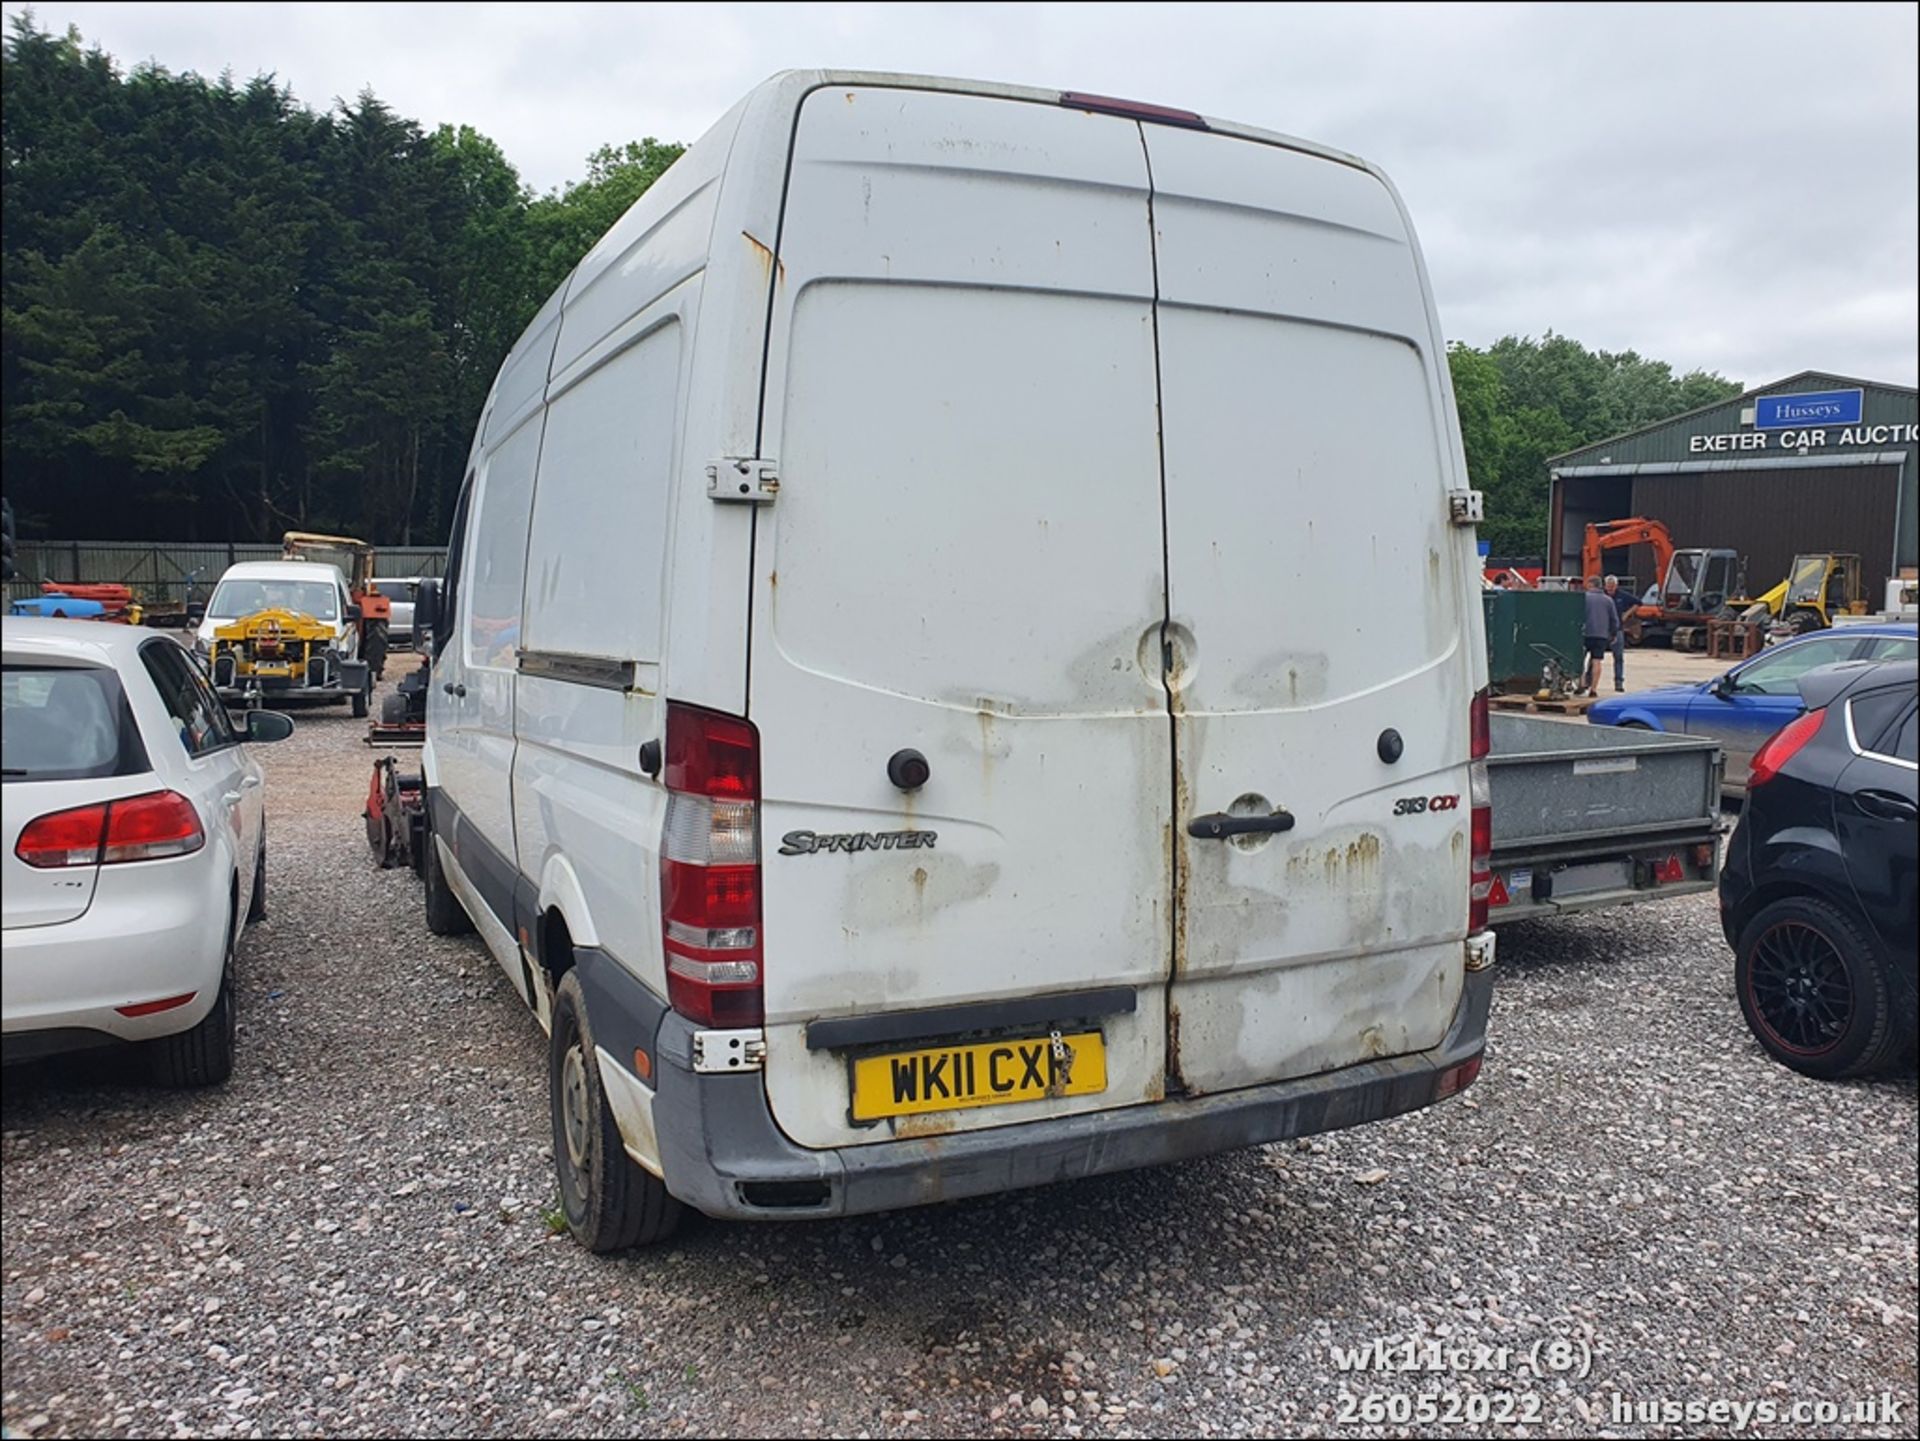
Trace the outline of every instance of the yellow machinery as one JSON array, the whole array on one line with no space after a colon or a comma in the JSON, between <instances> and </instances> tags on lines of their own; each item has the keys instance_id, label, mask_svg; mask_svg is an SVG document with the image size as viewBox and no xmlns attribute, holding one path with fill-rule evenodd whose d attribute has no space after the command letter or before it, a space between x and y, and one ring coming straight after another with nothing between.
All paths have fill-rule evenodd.
<instances>
[{"instance_id":1,"label":"yellow machinery","mask_svg":"<svg viewBox=\"0 0 1920 1441\"><path fill-rule=\"evenodd\" d=\"M376 678L382 677L388 649L391 601L373 585L376 562L375 547L359 538L291 531L283 535L282 558L291 561L317 561L323 563L338 563L349 578L349 589L359 613L355 623L359 634L359 655L368 662Z\"/></svg>"},{"instance_id":2,"label":"yellow machinery","mask_svg":"<svg viewBox=\"0 0 1920 1441\"><path fill-rule=\"evenodd\" d=\"M266 696L350 699L357 715L365 715L365 663L340 661L333 653L334 635L330 624L289 609L276 608L259 611L215 628L209 665L215 687L224 698L257 707Z\"/></svg>"},{"instance_id":3,"label":"yellow machinery","mask_svg":"<svg viewBox=\"0 0 1920 1441\"><path fill-rule=\"evenodd\" d=\"M1755 599L1740 615L1746 622L1771 618L1778 627L1796 635L1832 626L1834 614L1864 614L1868 608L1863 591L1861 559L1856 553L1814 553L1795 556L1786 579Z\"/></svg>"}]
</instances>

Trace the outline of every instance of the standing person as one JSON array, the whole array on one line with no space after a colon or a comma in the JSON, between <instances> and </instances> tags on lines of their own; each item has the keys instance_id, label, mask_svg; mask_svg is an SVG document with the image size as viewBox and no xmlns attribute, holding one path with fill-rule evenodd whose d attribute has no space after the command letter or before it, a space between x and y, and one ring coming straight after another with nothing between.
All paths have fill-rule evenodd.
<instances>
[{"instance_id":1,"label":"standing person","mask_svg":"<svg viewBox=\"0 0 1920 1441\"><path fill-rule=\"evenodd\" d=\"M1601 665L1621 628L1619 611L1603 591L1601 576L1593 575L1586 578L1584 629L1584 643L1587 659L1581 694L1597 695L1597 681Z\"/></svg>"},{"instance_id":2,"label":"standing person","mask_svg":"<svg viewBox=\"0 0 1920 1441\"><path fill-rule=\"evenodd\" d=\"M1616 693L1624 692L1625 615L1636 604L1630 592L1622 592L1617 576L1607 575L1604 582L1604 592L1615 607L1620 623L1612 638L1611 649L1613 661L1614 685Z\"/></svg>"}]
</instances>

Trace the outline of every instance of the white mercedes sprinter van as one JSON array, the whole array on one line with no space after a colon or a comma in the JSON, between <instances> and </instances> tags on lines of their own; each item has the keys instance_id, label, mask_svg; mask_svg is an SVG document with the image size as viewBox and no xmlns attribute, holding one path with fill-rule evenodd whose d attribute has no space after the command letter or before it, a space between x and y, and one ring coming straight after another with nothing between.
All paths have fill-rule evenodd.
<instances>
[{"instance_id":1,"label":"white mercedes sprinter van","mask_svg":"<svg viewBox=\"0 0 1920 1441\"><path fill-rule=\"evenodd\" d=\"M484 406L454 526L448 578L420 598L436 647L424 764L429 793L428 920L442 934L474 924L550 1035L553 1148L567 1217L582 1244L605 1250L667 1235L682 1204L719 1217L781 1218L875 1211L1151 1164L1375 1120L1448 1097L1478 1073L1491 990L1479 567L1441 334L1409 217L1383 175L1347 154L1191 114L1078 94L880 74L793 72L765 82L724 117L600 241L513 347Z\"/></svg>"}]
</instances>

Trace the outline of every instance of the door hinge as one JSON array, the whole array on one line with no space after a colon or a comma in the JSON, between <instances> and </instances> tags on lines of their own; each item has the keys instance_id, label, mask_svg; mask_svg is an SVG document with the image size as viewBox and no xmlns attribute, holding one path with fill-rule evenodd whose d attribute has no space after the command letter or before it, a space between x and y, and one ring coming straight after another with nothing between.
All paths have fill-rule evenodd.
<instances>
[{"instance_id":1,"label":"door hinge","mask_svg":"<svg viewBox=\"0 0 1920 1441\"><path fill-rule=\"evenodd\" d=\"M1481 491L1473 489L1455 489L1448 492L1450 518L1453 524L1463 526L1477 525L1484 520L1484 497Z\"/></svg>"},{"instance_id":2,"label":"door hinge","mask_svg":"<svg viewBox=\"0 0 1920 1441\"><path fill-rule=\"evenodd\" d=\"M724 458L706 465L709 496L716 501L764 504L773 501L779 489L777 465L772 459Z\"/></svg>"}]
</instances>

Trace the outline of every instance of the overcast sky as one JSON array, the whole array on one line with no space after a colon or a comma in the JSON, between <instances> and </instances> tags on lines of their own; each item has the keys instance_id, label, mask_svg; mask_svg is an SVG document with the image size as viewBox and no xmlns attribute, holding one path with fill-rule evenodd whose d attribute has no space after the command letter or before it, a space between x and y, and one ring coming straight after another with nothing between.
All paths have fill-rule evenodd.
<instances>
[{"instance_id":1,"label":"overcast sky","mask_svg":"<svg viewBox=\"0 0 1920 1441\"><path fill-rule=\"evenodd\" d=\"M691 141L758 80L781 68L827 66L917 71L1093 91L1184 107L1320 141L1370 158L1396 179L1420 231L1448 338L1475 343L1553 329L1599 349L1626 349L1757 385L1808 368L1912 385L1920 368L1920 167L1914 4L1423 6L1100 5L544 4L512 5L41 3L31 7L43 27L77 26L127 66L150 59L174 71L271 73L316 109L366 88L423 124L468 123L497 140L528 182L542 190L578 176L596 146L645 136Z\"/></svg>"}]
</instances>

